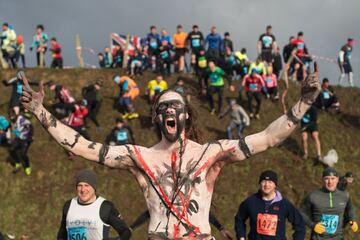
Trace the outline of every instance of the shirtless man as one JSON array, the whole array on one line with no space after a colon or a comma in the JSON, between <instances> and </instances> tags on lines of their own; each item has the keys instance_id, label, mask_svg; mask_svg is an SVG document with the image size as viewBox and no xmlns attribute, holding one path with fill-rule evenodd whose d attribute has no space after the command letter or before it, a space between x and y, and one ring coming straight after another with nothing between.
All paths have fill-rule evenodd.
<instances>
[{"instance_id":1,"label":"shirtless man","mask_svg":"<svg viewBox=\"0 0 360 240\"><path fill-rule=\"evenodd\" d=\"M132 145L109 146L89 141L72 129L64 125L49 113L43 106L44 91L41 83L39 93L31 89L23 72L18 73L25 83L24 93L21 99L24 107L33 113L45 128L61 146L75 154L89 160L114 168L126 169L133 174L141 187L150 213L150 222L148 232L148 240L174 239L179 240L205 240L212 239L209 221L209 211L216 178L225 165L241 161L280 143L291 134L300 120L311 104L315 101L320 89L320 85L318 81L318 69L315 65L315 71L308 76L301 89L301 98L290 111L273 122L262 132L237 140L223 140L211 142L202 145L195 142L197 134L194 124L195 119L191 108L181 95L170 90L161 93L153 106L153 122L158 125L162 135L161 141L150 148Z\"/></svg>"}]
</instances>

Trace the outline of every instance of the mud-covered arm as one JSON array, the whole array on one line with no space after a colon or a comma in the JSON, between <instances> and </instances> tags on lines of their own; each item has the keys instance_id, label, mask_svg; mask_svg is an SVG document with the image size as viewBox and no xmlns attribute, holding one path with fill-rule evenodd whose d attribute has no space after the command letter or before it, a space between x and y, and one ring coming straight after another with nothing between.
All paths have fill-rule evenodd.
<instances>
[{"instance_id":1,"label":"mud-covered arm","mask_svg":"<svg viewBox=\"0 0 360 240\"><path fill-rule=\"evenodd\" d=\"M9 86L13 84L17 79L16 77L14 78L13 78L9 80L2 80L3 85L5 86Z\"/></svg>"},{"instance_id":2,"label":"mud-covered arm","mask_svg":"<svg viewBox=\"0 0 360 240\"><path fill-rule=\"evenodd\" d=\"M250 156L264 151L270 147L273 147L279 144L283 141L295 130L296 126L300 121L309 108L316 99L320 91L319 72L317 64L315 62L314 67L315 71L307 76L307 77L303 82L301 89L301 95L300 99L293 107L289 109L288 113L283 115L270 124L266 129L261 132L251 135L239 140L221 140L220 142L224 150L228 155L228 158L231 162L243 160L250 157Z\"/></svg>"},{"instance_id":3,"label":"mud-covered arm","mask_svg":"<svg viewBox=\"0 0 360 240\"><path fill-rule=\"evenodd\" d=\"M65 125L58 120L45 109L42 104L44 96L44 90L42 82L40 84L40 88L39 92L36 92L30 88L25 74L22 72L17 76L22 78L24 82L24 89L21 101L25 108L35 115L42 125L57 142L59 144L64 148L69 151L88 160L104 164L111 167L127 169L133 165L127 146L109 146L87 140L77 132L71 128Z\"/></svg>"}]
</instances>

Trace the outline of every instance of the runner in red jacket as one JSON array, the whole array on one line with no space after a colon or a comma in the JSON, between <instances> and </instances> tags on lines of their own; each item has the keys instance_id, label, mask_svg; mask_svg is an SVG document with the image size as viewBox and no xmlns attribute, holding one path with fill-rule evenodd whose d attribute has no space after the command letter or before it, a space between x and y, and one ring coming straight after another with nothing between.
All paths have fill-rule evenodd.
<instances>
[{"instance_id":1,"label":"runner in red jacket","mask_svg":"<svg viewBox=\"0 0 360 240\"><path fill-rule=\"evenodd\" d=\"M251 119L252 117L253 119L254 115L252 104L252 101L254 97L257 103L256 107L255 116L258 119L260 119L259 111L260 111L262 95L261 91L262 91L263 88L265 92L267 92L263 78L258 74L256 69L252 69L251 75L246 75L242 83L242 87L245 87L246 94L248 99L248 109L250 113L249 115Z\"/></svg>"}]
</instances>

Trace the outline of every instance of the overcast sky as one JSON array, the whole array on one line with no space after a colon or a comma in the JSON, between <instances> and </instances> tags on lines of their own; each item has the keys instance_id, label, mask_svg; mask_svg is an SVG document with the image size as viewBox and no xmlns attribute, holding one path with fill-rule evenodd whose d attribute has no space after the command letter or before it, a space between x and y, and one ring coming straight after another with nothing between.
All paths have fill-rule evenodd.
<instances>
[{"instance_id":1,"label":"overcast sky","mask_svg":"<svg viewBox=\"0 0 360 240\"><path fill-rule=\"evenodd\" d=\"M216 25L220 33L228 31L232 34L236 50L246 46L251 59L255 58L257 40L260 34L264 32L266 25L272 24L274 33L281 48L286 44L290 35L295 35L299 30L303 31L306 43L311 54L332 58L336 59L339 48L346 42L347 37L354 37L357 41L352 56L355 83L360 86L360 53L359 48L360 0L304 0L298 1L286 0L164 0L39 0L0 0L0 22L7 22L15 27L16 33L24 35L27 48L30 46L36 25L40 23L44 25L49 37L56 37L63 46L63 54L65 65L77 65L75 50L75 34L79 32L83 47L93 48L97 52L102 50L109 42L109 33L114 32L123 34L130 33L143 36L147 33L150 25L167 28L169 33L173 33L180 22L188 32L194 23L198 24L206 35L212 25ZM338 78L338 65L319 60L322 72L322 77L327 76L332 81ZM89 53L83 53L86 63L97 65L97 58ZM29 66L35 66L35 58L34 53L27 52L27 61Z\"/></svg>"}]
</instances>

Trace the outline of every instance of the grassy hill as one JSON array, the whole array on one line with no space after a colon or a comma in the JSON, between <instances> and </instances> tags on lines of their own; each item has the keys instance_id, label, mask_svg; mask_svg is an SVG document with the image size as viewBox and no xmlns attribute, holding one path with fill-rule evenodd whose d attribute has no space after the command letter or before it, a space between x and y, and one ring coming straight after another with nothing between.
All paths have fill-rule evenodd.
<instances>
[{"instance_id":1,"label":"grassy hill","mask_svg":"<svg viewBox=\"0 0 360 240\"><path fill-rule=\"evenodd\" d=\"M32 239L54 239L60 222L62 206L66 200L74 196L74 173L83 168L93 168L98 175L99 182L98 193L115 203L129 224L146 208L141 190L130 174L124 171L106 168L86 161L80 158L69 160L64 150L53 141L33 117L35 129L35 139L29 151L33 172L29 177L22 172L13 175L6 148L0 147L0 231L13 233L17 236L27 234ZM273 169L279 173L279 187L283 194L296 204L300 203L306 193L320 187L322 166L313 164L313 160L309 159L305 161L300 159L300 133L298 129L295 133L280 146L242 162L225 168L218 180L213 197L213 211L219 219L228 229L232 230L234 216L241 201L250 194L257 191L258 176L264 169ZM335 116L325 112L319 112L320 137L324 154L334 147L339 155L339 161L335 167L342 174L351 169L358 178L360 171L360 157L360 89L336 87L342 107L343 113ZM115 88L112 79L113 74L120 74L121 70L91 70L73 69L69 70L29 69L26 74L35 80L51 80L67 85L76 97L80 97L81 87L100 78L104 80L103 96L104 102L99 115L99 120L104 128L103 133L96 133L94 125L90 125L90 134L93 140L102 142L114 124L114 119L120 116L112 107ZM204 99L193 97L192 103L198 111L199 123L205 141L225 138L228 119L220 121L217 117L209 115L208 105ZM136 105L141 117L130 122L138 145L151 146L158 140L151 127L149 112L150 108L144 97L137 99ZM245 133L247 135L260 131L282 114L280 104L265 100L261 112L261 120L253 120L250 127L246 128ZM6 114L11 88L0 85L0 114ZM356 190L360 189L360 181L356 180L349 190L356 208L360 209L360 193ZM143 94L147 82L155 76L151 73L147 73L136 79ZM300 96L296 86L292 84L287 103L292 104ZM133 239L145 239L147 227L145 224L133 234ZM0 80L12 78L16 72L9 70L0 70ZM196 91L196 81L189 75L186 84L195 95ZM310 139L310 156L316 157L315 150ZM236 97L237 93L226 91L226 97ZM347 236L351 239L359 238L348 231ZM223 239L214 228L213 232L217 239ZM53 97L47 90L46 103ZM175 82L176 76L166 79L171 83Z\"/></svg>"}]
</instances>

